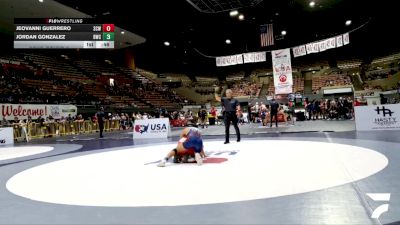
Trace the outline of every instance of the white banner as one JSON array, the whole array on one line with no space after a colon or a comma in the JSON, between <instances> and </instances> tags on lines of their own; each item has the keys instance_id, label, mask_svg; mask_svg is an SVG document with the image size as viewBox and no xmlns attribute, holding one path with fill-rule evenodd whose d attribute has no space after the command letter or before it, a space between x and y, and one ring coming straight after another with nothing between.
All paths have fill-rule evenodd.
<instances>
[{"instance_id":1,"label":"white banner","mask_svg":"<svg viewBox=\"0 0 400 225\"><path fill-rule=\"evenodd\" d=\"M54 119L59 119L62 117L67 117L70 113L72 117L77 115L77 107L73 105L45 105L23 104L6 104L0 103L0 111L1 109L0 118L1 121L4 117L8 120L14 120L14 117L18 117L18 119L27 119L29 115L33 119L37 119L40 115L45 118L51 115Z\"/></svg>"},{"instance_id":2,"label":"white banner","mask_svg":"<svg viewBox=\"0 0 400 225\"><path fill-rule=\"evenodd\" d=\"M275 87L275 94L286 94L291 93L293 92L292 87L292 85L287 85L285 86L279 86Z\"/></svg>"},{"instance_id":3,"label":"white banner","mask_svg":"<svg viewBox=\"0 0 400 225\"><path fill-rule=\"evenodd\" d=\"M306 45L307 54L315 53L313 51L313 45L314 44L310 43Z\"/></svg>"},{"instance_id":4,"label":"white banner","mask_svg":"<svg viewBox=\"0 0 400 225\"><path fill-rule=\"evenodd\" d=\"M9 145L14 143L13 132L13 128L11 127L6 127L4 128L0 128L0 146L3 145ZM0 150L1 152L1 148Z\"/></svg>"},{"instance_id":5,"label":"white banner","mask_svg":"<svg viewBox=\"0 0 400 225\"><path fill-rule=\"evenodd\" d=\"M238 55L225 56L221 57L217 57L216 60L216 64L218 67L225 66L237 65L238 64L243 64L243 59L242 54L238 54Z\"/></svg>"},{"instance_id":6,"label":"white banner","mask_svg":"<svg viewBox=\"0 0 400 225\"><path fill-rule=\"evenodd\" d=\"M324 40L322 41L321 41L317 44L319 44L319 51L322 52L326 50L326 41Z\"/></svg>"},{"instance_id":7,"label":"white banner","mask_svg":"<svg viewBox=\"0 0 400 225\"><path fill-rule=\"evenodd\" d=\"M349 33L347 33L342 35L315 42L306 44L303 48L304 45L292 48L294 57L297 57L302 56L308 54L322 52L331 49L339 47L341 47L350 43L349 37Z\"/></svg>"},{"instance_id":8,"label":"white banner","mask_svg":"<svg viewBox=\"0 0 400 225\"><path fill-rule=\"evenodd\" d=\"M291 93L292 91L290 87L290 91L291 92L286 92L289 91L289 90L288 86L292 86L293 84L292 73L291 60L290 49L284 49L280 50L272 51L272 61L274 78L274 82L275 90L281 92L285 92L287 93L282 93L280 94L284 94Z\"/></svg>"},{"instance_id":9,"label":"white banner","mask_svg":"<svg viewBox=\"0 0 400 225\"><path fill-rule=\"evenodd\" d=\"M343 36L341 35L339 36L337 36L336 39L337 45L335 46L339 47L342 47L343 45Z\"/></svg>"},{"instance_id":10,"label":"white banner","mask_svg":"<svg viewBox=\"0 0 400 225\"><path fill-rule=\"evenodd\" d=\"M327 43L328 42L329 49L336 48L336 38L334 37L329 39L328 39Z\"/></svg>"},{"instance_id":11,"label":"white banner","mask_svg":"<svg viewBox=\"0 0 400 225\"><path fill-rule=\"evenodd\" d=\"M133 138L136 139L159 138L167 138L170 130L170 126L169 119L167 118L162 118L158 119L153 119L135 120L133 135Z\"/></svg>"},{"instance_id":12,"label":"white banner","mask_svg":"<svg viewBox=\"0 0 400 225\"><path fill-rule=\"evenodd\" d=\"M343 33L343 44L346 45L350 43L349 37L349 33L345 33L344 35Z\"/></svg>"},{"instance_id":13,"label":"white banner","mask_svg":"<svg viewBox=\"0 0 400 225\"><path fill-rule=\"evenodd\" d=\"M356 106L355 109L356 129L360 131L385 130L400 130L400 117L396 116L400 114L400 104L390 104L388 105L380 105L360 106Z\"/></svg>"},{"instance_id":14,"label":"white banner","mask_svg":"<svg viewBox=\"0 0 400 225\"><path fill-rule=\"evenodd\" d=\"M248 63L265 62L266 60L266 52L264 51L265 52L260 52L244 53L243 55L244 63Z\"/></svg>"},{"instance_id":15,"label":"white banner","mask_svg":"<svg viewBox=\"0 0 400 225\"><path fill-rule=\"evenodd\" d=\"M292 49L294 57L303 56L307 54L306 47L305 45L300 45L302 46L295 47Z\"/></svg>"},{"instance_id":16,"label":"white banner","mask_svg":"<svg viewBox=\"0 0 400 225\"><path fill-rule=\"evenodd\" d=\"M243 55L244 63L253 63L255 61L254 58L254 53L244 53Z\"/></svg>"},{"instance_id":17,"label":"white banner","mask_svg":"<svg viewBox=\"0 0 400 225\"><path fill-rule=\"evenodd\" d=\"M243 58L242 54L238 54L238 55L233 56L236 57L237 64L243 64Z\"/></svg>"}]
</instances>

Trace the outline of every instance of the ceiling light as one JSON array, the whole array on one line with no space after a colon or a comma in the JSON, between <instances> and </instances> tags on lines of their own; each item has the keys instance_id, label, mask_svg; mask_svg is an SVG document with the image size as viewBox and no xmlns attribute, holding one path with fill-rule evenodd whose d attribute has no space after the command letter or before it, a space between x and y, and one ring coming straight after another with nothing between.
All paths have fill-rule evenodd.
<instances>
[{"instance_id":1,"label":"ceiling light","mask_svg":"<svg viewBox=\"0 0 400 225\"><path fill-rule=\"evenodd\" d=\"M314 7L315 6L315 2L313 1L312 0L309 4L310 7Z\"/></svg>"},{"instance_id":2,"label":"ceiling light","mask_svg":"<svg viewBox=\"0 0 400 225\"><path fill-rule=\"evenodd\" d=\"M281 35L285 36L287 33L284 29L281 33Z\"/></svg>"},{"instance_id":3,"label":"ceiling light","mask_svg":"<svg viewBox=\"0 0 400 225\"><path fill-rule=\"evenodd\" d=\"M170 46L170 43L167 41L165 41L164 44L166 46Z\"/></svg>"},{"instance_id":4,"label":"ceiling light","mask_svg":"<svg viewBox=\"0 0 400 225\"><path fill-rule=\"evenodd\" d=\"M43 3L44 0L39 0L40 3Z\"/></svg>"},{"instance_id":5,"label":"ceiling light","mask_svg":"<svg viewBox=\"0 0 400 225\"><path fill-rule=\"evenodd\" d=\"M244 19L244 15L242 14L240 14L238 18L239 20L243 21Z\"/></svg>"},{"instance_id":6,"label":"ceiling light","mask_svg":"<svg viewBox=\"0 0 400 225\"><path fill-rule=\"evenodd\" d=\"M230 11L230 13L229 13L231 17L234 17L239 15L239 14L238 10L232 10L234 11Z\"/></svg>"},{"instance_id":7,"label":"ceiling light","mask_svg":"<svg viewBox=\"0 0 400 225\"><path fill-rule=\"evenodd\" d=\"M231 40L229 39L228 38L225 42L227 43L225 44L231 44Z\"/></svg>"},{"instance_id":8,"label":"ceiling light","mask_svg":"<svg viewBox=\"0 0 400 225\"><path fill-rule=\"evenodd\" d=\"M122 36L124 34L126 33L123 31L121 31Z\"/></svg>"},{"instance_id":9,"label":"ceiling light","mask_svg":"<svg viewBox=\"0 0 400 225\"><path fill-rule=\"evenodd\" d=\"M351 20L347 20L345 23L347 27L348 26L352 24L352 21Z\"/></svg>"}]
</instances>

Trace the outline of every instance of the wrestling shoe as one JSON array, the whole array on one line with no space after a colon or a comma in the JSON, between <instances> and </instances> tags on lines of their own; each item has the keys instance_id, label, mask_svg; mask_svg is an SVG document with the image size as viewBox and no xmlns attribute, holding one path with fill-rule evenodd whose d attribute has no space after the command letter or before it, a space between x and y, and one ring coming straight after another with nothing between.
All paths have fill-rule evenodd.
<instances>
[{"instance_id":1,"label":"wrestling shoe","mask_svg":"<svg viewBox=\"0 0 400 225\"><path fill-rule=\"evenodd\" d=\"M166 161L164 158L163 160L161 160L157 166L160 167L165 167Z\"/></svg>"},{"instance_id":2,"label":"wrestling shoe","mask_svg":"<svg viewBox=\"0 0 400 225\"><path fill-rule=\"evenodd\" d=\"M196 162L195 158L191 157L190 156L187 160L187 163L191 163Z\"/></svg>"},{"instance_id":3,"label":"wrestling shoe","mask_svg":"<svg viewBox=\"0 0 400 225\"><path fill-rule=\"evenodd\" d=\"M173 162L176 163L180 163L181 161L179 157L178 156L174 156Z\"/></svg>"},{"instance_id":4,"label":"wrestling shoe","mask_svg":"<svg viewBox=\"0 0 400 225\"><path fill-rule=\"evenodd\" d=\"M200 165L198 166L202 165L203 161L203 159L202 159L200 154L199 153L195 153L195 159L197 163L197 165Z\"/></svg>"}]
</instances>

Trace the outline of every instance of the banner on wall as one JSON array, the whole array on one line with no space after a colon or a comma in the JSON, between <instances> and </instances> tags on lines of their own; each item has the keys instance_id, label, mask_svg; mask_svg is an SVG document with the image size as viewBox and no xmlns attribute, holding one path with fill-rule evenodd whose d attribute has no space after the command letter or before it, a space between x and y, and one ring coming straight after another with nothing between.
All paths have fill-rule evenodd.
<instances>
[{"instance_id":1,"label":"banner on wall","mask_svg":"<svg viewBox=\"0 0 400 225\"><path fill-rule=\"evenodd\" d=\"M159 119L151 119L135 120L134 126L133 137L135 139L139 139L158 138L167 138L170 131L170 126L169 119L167 118L161 118Z\"/></svg>"},{"instance_id":2,"label":"banner on wall","mask_svg":"<svg viewBox=\"0 0 400 225\"><path fill-rule=\"evenodd\" d=\"M292 74L292 69L291 62L290 49L288 48L289 49L284 49L273 51L272 52L272 60L273 70L274 80L275 92L281 94L287 94L292 93L292 87L293 83Z\"/></svg>"},{"instance_id":3,"label":"banner on wall","mask_svg":"<svg viewBox=\"0 0 400 225\"><path fill-rule=\"evenodd\" d=\"M4 128L0 128L0 146L3 145L9 145L14 143L13 132L13 128L11 127L6 127Z\"/></svg>"},{"instance_id":4,"label":"banner on wall","mask_svg":"<svg viewBox=\"0 0 400 225\"><path fill-rule=\"evenodd\" d=\"M385 130L400 130L400 120L399 116L400 110L400 104L389 104L387 105L380 105L358 106L354 107L355 111L356 130L362 131Z\"/></svg>"},{"instance_id":5,"label":"banner on wall","mask_svg":"<svg viewBox=\"0 0 400 225\"><path fill-rule=\"evenodd\" d=\"M68 117L68 115L75 116L77 115L77 107L73 105L46 105L24 104L6 104L0 103L0 108L1 112L0 115L0 119L6 118L8 120L14 120L15 117L18 117L18 119L28 119L28 115L32 117L32 119L36 119L40 116L44 118L51 116L55 119L59 119L62 117Z\"/></svg>"}]
</instances>

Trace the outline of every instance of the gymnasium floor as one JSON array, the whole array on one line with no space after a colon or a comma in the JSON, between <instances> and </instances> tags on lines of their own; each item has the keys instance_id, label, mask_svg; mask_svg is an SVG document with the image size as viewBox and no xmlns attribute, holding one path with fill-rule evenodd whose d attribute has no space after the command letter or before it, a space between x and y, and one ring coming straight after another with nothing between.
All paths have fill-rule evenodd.
<instances>
[{"instance_id":1,"label":"gymnasium floor","mask_svg":"<svg viewBox=\"0 0 400 225\"><path fill-rule=\"evenodd\" d=\"M168 163L166 168L160 168L155 165L176 144L179 128L173 128L173 136L167 140L132 140L131 132L107 133L103 140L93 135L53 139L36 140L30 143L0 148L0 224L285 224L355 224L400 224L400 131L362 132L349 131L341 132L282 132L278 129L268 129L263 133L250 133L243 135L242 142L236 144L234 135L229 145L224 145L222 135L205 135L205 149L209 156L203 165ZM250 128L240 127L245 130Z\"/></svg>"}]
</instances>

